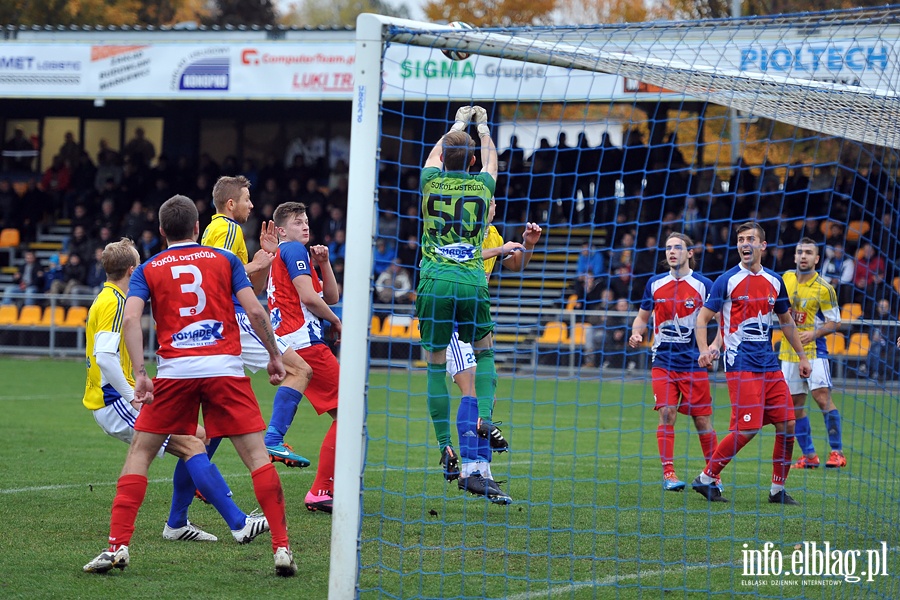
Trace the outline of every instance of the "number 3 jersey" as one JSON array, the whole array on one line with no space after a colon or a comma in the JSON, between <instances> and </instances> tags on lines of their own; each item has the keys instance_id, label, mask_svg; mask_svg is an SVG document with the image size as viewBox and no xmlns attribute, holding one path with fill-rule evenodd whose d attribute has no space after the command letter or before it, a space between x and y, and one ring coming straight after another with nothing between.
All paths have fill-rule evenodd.
<instances>
[{"instance_id":1,"label":"number 3 jersey","mask_svg":"<svg viewBox=\"0 0 900 600\"><path fill-rule=\"evenodd\" d=\"M130 280L129 297L138 297L150 303L156 324L158 343L158 378L180 379L225 376L243 376L240 335L234 315L232 294L251 286L244 267L239 258L229 252L192 243L175 245L149 259L135 270Z\"/></svg>"},{"instance_id":2,"label":"number 3 jersey","mask_svg":"<svg viewBox=\"0 0 900 600\"><path fill-rule=\"evenodd\" d=\"M421 277L452 281L480 287L487 287L482 256L482 246L486 231L486 221L489 205L495 190L495 182L492 176L485 172L474 175L464 172L445 172L435 166L422 169L420 184L422 195L422 215L423 219Z\"/></svg>"},{"instance_id":3,"label":"number 3 jersey","mask_svg":"<svg viewBox=\"0 0 900 600\"><path fill-rule=\"evenodd\" d=\"M301 349L316 343L323 343L322 321L302 303L298 292L294 284L294 278L301 276L311 276L313 289L321 297L323 293L322 282L311 266L308 251L302 243L294 241L282 241L271 264L267 293L271 321L274 330L281 338L295 333L291 338L291 345L296 349Z\"/></svg>"},{"instance_id":4,"label":"number 3 jersey","mask_svg":"<svg viewBox=\"0 0 900 600\"><path fill-rule=\"evenodd\" d=\"M669 272L652 277L647 284L640 308L652 312L654 322L652 353L653 366L673 371L683 372L706 370L698 365L699 351L697 347L695 334L697 315L703 304L703 300L712 288L712 282L707 278L691 271L684 277L679 279L672 276Z\"/></svg>"}]
</instances>

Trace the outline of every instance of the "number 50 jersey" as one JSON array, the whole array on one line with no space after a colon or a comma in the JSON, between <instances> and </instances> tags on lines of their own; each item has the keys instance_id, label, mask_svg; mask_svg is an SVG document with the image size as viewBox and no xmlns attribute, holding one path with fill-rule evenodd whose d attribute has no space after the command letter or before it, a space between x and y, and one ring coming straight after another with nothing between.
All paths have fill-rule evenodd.
<instances>
[{"instance_id":1,"label":"number 50 jersey","mask_svg":"<svg viewBox=\"0 0 900 600\"><path fill-rule=\"evenodd\" d=\"M149 259L135 270L130 281L129 297L135 296L150 303L156 324L158 344L158 378L193 378L223 376L243 376L240 336L234 314L232 294L251 286L244 267L238 258L228 252L191 243L175 245Z\"/></svg>"}]
</instances>

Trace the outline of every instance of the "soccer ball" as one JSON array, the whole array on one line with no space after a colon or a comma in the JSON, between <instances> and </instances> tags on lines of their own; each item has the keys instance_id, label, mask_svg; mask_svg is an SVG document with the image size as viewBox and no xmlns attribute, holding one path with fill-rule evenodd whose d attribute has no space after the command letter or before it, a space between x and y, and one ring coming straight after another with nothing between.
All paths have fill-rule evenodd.
<instances>
[{"instance_id":1,"label":"soccer ball","mask_svg":"<svg viewBox=\"0 0 900 600\"><path fill-rule=\"evenodd\" d=\"M449 60L461 61L467 59L470 55L470 53L452 49L442 49L441 51ZM457 29L466 29L471 30L475 28L467 23L459 21L455 21L448 24L449 27Z\"/></svg>"}]
</instances>

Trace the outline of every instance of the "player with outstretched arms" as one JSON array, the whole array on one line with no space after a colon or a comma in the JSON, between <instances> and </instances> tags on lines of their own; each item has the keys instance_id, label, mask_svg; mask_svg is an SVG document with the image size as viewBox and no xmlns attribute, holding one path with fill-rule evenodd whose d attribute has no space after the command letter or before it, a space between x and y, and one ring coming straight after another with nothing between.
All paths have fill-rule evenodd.
<instances>
[{"instance_id":1,"label":"player with outstretched arms","mask_svg":"<svg viewBox=\"0 0 900 600\"><path fill-rule=\"evenodd\" d=\"M254 491L271 529L276 575L293 576L297 571L288 540L283 489L276 469L269 460L263 440L265 426L248 377L244 374L239 333L230 296L235 295L270 356L267 367L271 384L278 385L285 377L282 358L266 312L254 295L242 262L231 253L198 245L199 225L197 208L188 197L175 196L164 202L159 212L160 230L169 247L133 271L124 310L122 332L135 372L135 401L142 405L113 502L108 548L83 568L87 572L101 572L129 566L129 549L137 515L146 493L148 467L169 435L195 435L201 407L207 436L214 438L228 437L251 474ZM141 317L148 301L155 318L158 344L156 377L151 381L144 366ZM192 480L207 499L214 493L215 470L203 452L186 463Z\"/></svg>"},{"instance_id":2,"label":"player with outstretched arms","mask_svg":"<svg viewBox=\"0 0 900 600\"><path fill-rule=\"evenodd\" d=\"M217 211L203 234L201 243L206 246L221 248L233 253L244 263L255 294L259 295L265 290L270 266L276 251L278 242L272 223L263 223L260 235L260 250L256 252L252 261L248 261L248 254L241 225L247 222L253 205L250 199L249 180L242 176L223 176L218 179L213 189L213 201ZM282 351L287 376L275 395L272 416L266 432L266 445L271 461L281 462L290 467L307 467L311 464L308 459L294 452L292 446L284 444L284 435L296 412L312 374L312 369L286 344L275 337ZM262 342L255 333L239 303L235 300L235 313L240 330L244 365L253 373L266 367L267 354Z\"/></svg>"},{"instance_id":3,"label":"player with outstretched arms","mask_svg":"<svg viewBox=\"0 0 900 600\"><path fill-rule=\"evenodd\" d=\"M332 512L339 380L339 364L325 341L322 320L330 324L329 332L339 341L342 323L329 306L339 302L339 291L326 246L317 245L308 250L305 245L310 239L309 223L305 205L296 201L279 205L274 211L273 218L280 241L270 272L267 296L273 330L312 367L313 375L306 389L307 399L319 415L327 413L333 420L321 444L316 476L305 498L306 508L311 511ZM317 266L321 274L321 280L316 271Z\"/></svg>"},{"instance_id":4,"label":"player with outstretched arms","mask_svg":"<svg viewBox=\"0 0 900 600\"><path fill-rule=\"evenodd\" d=\"M809 380L799 376L799 357L787 344L781 344L779 356L782 370L791 392L796 417L795 436L803 455L791 468L817 468L820 464L812 439L808 414L806 410L806 398L809 393L823 412L831 452L826 462L826 468L840 468L847 465L842 449L842 427L840 414L833 401L831 393L832 381L825 336L835 332L840 324L840 311L836 291L816 270L819 259L818 247L814 240L805 237L799 241L795 251L796 270L786 272L783 277L791 303L791 310L812 369Z\"/></svg>"},{"instance_id":5,"label":"player with outstretched arms","mask_svg":"<svg viewBox=\"0 0 900 600\"><path fill-rule=\"evenodd\" d=\"M109 435L130 444L134 434L134 424L139 414L140 404L134 400L134 383L131 360L122 337L122 323L130 276L140 263L140 257L132 241L126 238L106 245L101 255L101 262L108 279L90 308L86 331L87 376L83 403L92 413L96 422ZM200 541L216 541L217 537L202 530L187 520L188 509L194 497L196 487L191 478L188 464L199 455L206 457L206 448L202 440L205 436L204 428L198 425L196 435L172 435L163 444L158 456L167 452L179 458L173 476L173 491L170 513L163 531L163 538L169 540ZM232 502L230 490L215 465L211 465L209 473L212 495L206 499L215 506L229 526L237 543L247 543L269 529L264 515L247 515Z\"/></svg>"},{"instance_id":6,"label":"player with outstretched arms","mask_svg":"<svg viewBox=\"0 0 900 600\"><path fill-rule=\"evenodd\" d=\"M444 477L449 481L460 478L459 460L452 443L450 428L450 399L446 376L446 352L456 325L460 340L472 344L475 354L475 391L477 399L477 417L473 426L478 436L488 440L502 438L491 421L491 417L496 381L492 332L494 328L482 253L488 209L494 195L498 165L496 148L491 138L485 108L465 106L457 110L455 123L431 150L421 172L420 187L422 194L422 256L416 302L416 315L419 320L422 345L427 363L427 396L429 409L439 446ZM473 176L468 171L475 161L475 143L465 130L473 117L477 125L483 169Z\"/></svg>"},{"instance_id":7,"label":"player with outstretched arms","mask_svg":"<svg viewBox=\"0 0 900 600\"><path fill-rule=\"evenodd\" d=\"M785 483L790 470L795 424L792 399L771 342L771 334L774 318L778 319L785 338L799 355L799 376L809 378L811 367L790 312L790 303L784 282L778 274L761 266L761 255L767 246L763 229L757 222L747 222L737 228L737 245L740 263L717 278L697 318L696 335L699 352L698 364L703 368L711 365L715 355L708 345L706 326L718 313L723 345L723 353L726 377L732 411L729 433L721 440L704 470L692 482L692 488L710 501L727 502L716 484L716 479L724 468L764 425L772 423L776 432L773 453L773 469L768 502L789 505L800 504L785 491Z\"/></svg>"},{"instance_id":8,"label":"player with outstretched arms","mask_svg":"<svg viewBox=\"0 0 900 600\"><path fill-rule=\"evenodd\" d=\"M462 463L458 487L473 494L485 496L493 502L499 504L508 504L512 500L493 479L490 467L493 451L502 452L508 450L508 444L496 427L489 439L484 439L475 432L478 408L475 389L475 377L476 363L474 350L471 344L459 340L458 332L454 332L446 352L447 372L459 388L462 396L457 415L457 426L460 446L459 453ZM542 229L535 223L526 223L522 242L505 242L495 226L489 225L482 246L485 274L488 282L492 271L499 258L504 268L519 271L523 270L530 260L535 246L541 237ZM495 199L491 198L487 221L492 224L496 209Z\"/></svg>"},{"instance_id":9,"label":"player with outstretched arms","mask_svg":"<svg viewBox=\"0 0 900 600\"><path fill-rule=\"evenodd\" d=\"M665 257L670 271L653 276L647 283L638 313L633 322L631 335L628 341L629 347L636 348L643 342L643 336L652 315L653 323L652 368L651 372L655 409L660 414L657 435L658 446L663 472L663 489L667 491L682 491L686 485L677 478L674 466L675 426L677 414L681 413L692 417L697 431L704 458L709 461L717 445L717 437L711 422L712 402L707 369L697 363L699 357L695 333L697 316L713 284L704 276L692 270L693 242L687 235L673 232L665 242ZM722 338L717 336L710 348L713 356L717 358Z\"/></svg>"}]
</instances>

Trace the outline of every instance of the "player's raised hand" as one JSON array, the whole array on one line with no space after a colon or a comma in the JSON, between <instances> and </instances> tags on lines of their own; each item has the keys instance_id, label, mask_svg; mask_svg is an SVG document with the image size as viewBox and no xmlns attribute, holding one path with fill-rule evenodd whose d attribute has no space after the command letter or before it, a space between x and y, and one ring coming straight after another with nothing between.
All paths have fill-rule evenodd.
<instances>
[{"instance_id":1,"label":"player's raised hand","mask_svg":"<svg viewBox=\"0 0 900 600\"><path fill-rule=\"evenodd\" d=\"M273 255L276 253L278 246L278 238L275 229L274 221L263 221L261 225L260 240L260 248Z\"/></svg>"},{"instance_id":2,"label":"player's raised hand","mask_svg":"<svg viewBox=\"0 0 900 600\"><path fill-rule=\"evenodd\" d=\"M317 265L325 264L329 262L329 251L327 246L321 245L316 245L309 248L309 255L312 261Z\"/></svg>"},{"instance_id":3,"label":"player's raised hand","mask_svg":"<svg viewBox=\"0 0 900 600\"><path fill-rule=\"evenodd\" d=\"M269 380L271 385L276 386L280 385L284 380L286 376L286 372L283 363L282 357L280 354L273 357L271 355L267 367L267 371L269 375Z\"/></svg>"},{"instance_id":4,"label":"player's raised hand","mask_svg":"<svg viewBox=\"0 0 900 600\"><path fill-rule=\"evenodd\" d=\"M532 223L526 223L525 230L523 233L523 239L524 243L533 245L538 242L542 233L541 227L536 223Z\"/></svg>"},{"instance_id":5,"label":"player's raised hand","mask_svg":"<svg viewBox=\"0 0 900 600\"><path fill-rule=\"evenodd\" d=\"M525 251L526 249L524 245L520 243L511 241L503 244L501 252L502 256L507 256L517 251Z\"/></svg>"},{"instance_id":6,"label":"player's raised hand","mask_svg":"<svg viewBox=\"0 0 900 600\"><path fill-rule=\"evenodd\" d=\"M478 133L480 137L489 136L490 134L490 129L487 123L487 110L479 106L474 106L472 116L477 124Z\"/></svg>"},{"instance_id":7,"label":"player's raised hand","mask_svg":"<svg viewBox=\"0 0 900 600\"><path fill-rule=\"evenodd\" d=\"M635 333L630 336L628 342L628 346L632 348L637 348L643 341L643 335Z\"/></svg>"},{"instance_id":8,"label":"player's raised hand","mask_svg":"<svg viewBox=\"0 0 900 600\"><path fill-rule=\"evenodd\" d=\"M154 398L153 393L153 381L145 374L139 372L135 378L134 402L141 404L151 404Z\"/></svg>"},{"instance_id":9,"label":"player's raised hand","mask_svg":"<svg viewBox=\"0 0 900 600\"><path fill-rule=\"evenodd\" d=\"M473 106L463 106L458 109L456 113L454 126L450 127L452 131L461 131L467 128L472 117L473 111Z\"/></svg>"}]
</instances>

